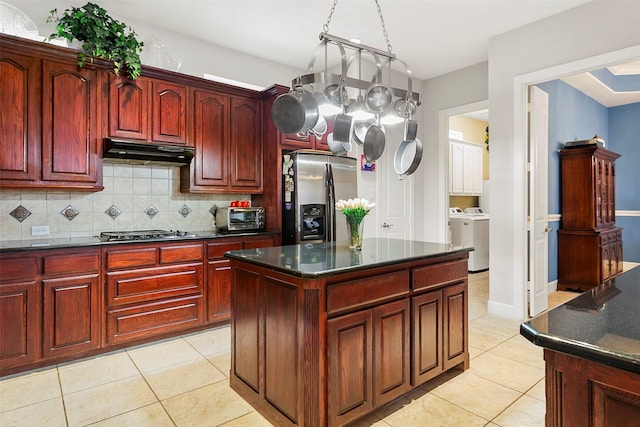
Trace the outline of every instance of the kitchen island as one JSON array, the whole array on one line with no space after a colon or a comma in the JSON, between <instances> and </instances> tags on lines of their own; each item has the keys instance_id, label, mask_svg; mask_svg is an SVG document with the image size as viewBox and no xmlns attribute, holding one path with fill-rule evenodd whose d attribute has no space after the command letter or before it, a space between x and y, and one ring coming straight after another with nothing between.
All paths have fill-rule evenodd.
<instances>
[{"instance_id":1,"label":"kitchen island","mask_svg":"<svg viewBox=\"0 0 640 427\"><path fill-rule=\"evenodd\" d=\"M546 426L636 426L640 417L640 266L631 270L584 293L564 304L521 324L521 334L537 345L543 347L546 366Z\"/></svg>"},{"instance_id":2,"label":"kitchen island","mask_svg":"<svg viewBox=\"0 0 640 427\"><path fill-rule=\"evenodd\" d=\"M441 244L380 238L364 240L362 250L350 250L345 244L327 243L296 245L226 252L232 267L231 387L275 425L306 426L332 426L343 425L360 418L450 369L467 369L469 365L468 340L468 291L467 270L468 252L473 249Z\"/></svg>"}]
</instances>

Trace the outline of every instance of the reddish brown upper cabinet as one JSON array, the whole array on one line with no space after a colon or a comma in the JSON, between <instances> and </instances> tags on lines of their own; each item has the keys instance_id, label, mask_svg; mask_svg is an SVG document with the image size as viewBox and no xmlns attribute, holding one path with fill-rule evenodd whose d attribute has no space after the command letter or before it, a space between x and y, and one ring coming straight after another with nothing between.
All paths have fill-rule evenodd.
<instances>
[{"instance_id":1,"label":"reddish brown upper cabinet","mask_svg":"<svg viewBox=\"0 0 640 427\"><path fill-rule=\"evenodd\" d=\"M590 146L564 149L560 152L561 166L562 210L562 229L558 231L558 288L562 290L573 289L588 290L614 277L622 272L622 228L615 226L615 161L621 155L594 145Z\"/></svg>"},{"instance_id":2,"label":"reddish brown upper cabinet","mask_svg":"<svg viewBox=\"0 0 640 427\"><path fill-rule=\"evenodd\" d=\"M133 139L149 142L189 145L187 134L187 86L150 77L142 76L133 81L123 76L116 76L112 72L109 76L109 101L108 105L109 117L109 136L116 138Z\"/></svg>"},{"instance_id":3,"label":"reddish brown upper cabinet","mask_svg":"<svg viewBox=\"0 0 640 427\"><path fill-rule=\"evenodd\" d=\"M196 153L191 165L181 167L181 192L216 192L253 194L262 192L262 158L261 108L259 100L203 89L193 89L191 97L193 101L193 128L192 132Z\"/></svg>"},{"instance_id":4,"label":"reddish brown upper cabinet","mask_svg":"<svg viewBox=\"0 0 640 427\"><path fill-rule=\"evenodd\" d=\"M42 72L42 180L53 183L57 182L87 184L95 184L97 180L97 172L96 168L99 163L98 150L98 124L100 120L97 108L100 86L98 80L99 70L85 66L79 70L74 62L44 60Z\"/></svg>"},{"instance_id":5,"label":"reddish brown upper cabinet","mask_svg":"<svg viewBox=\"0 0 640 427\"><path fill-rule=\"evenodd\" d=\"M82 68L77 67L77 52L71 50L9 36L0 35L1 50L0 55L0 69L2 76L2 86L0 90L0 101L3 106L0 116L0 139L12 149L4 149L0 155L0 186L10 188L53 188L97 191L102 189L102 162L99 154L101 147L100 135L102 119L100 101L104 95L105 88L99 63L87 64Z\"/></svg>"},{"instance_id":6,"label":"reddish brown upper cabinet","mask_svg":"<svg viewBox=\"0 0 640 427\"><path fill-rule=\"evenodd\" d=\"M0 89L0 134L4 145L11 144L11 149L0 149L0 185L10 183L32 183L38 180L40 174L38 161L40 144L40 101L39 85L40 68L37 60L34 56L10 51L3 48L0 52L0 74L3 80Z\"/></svg>"},{"instance_id":7,"label":"reddish brown upper cabinet","mask_svg":"<svg viewBox=\"0 0 640 427\"><path fill-rule=\"evenodd\" d=\"M149 117L150 94L149 81L146 77L140 77L135 80L109 73L109 101L108 105L109 119L109 135L116 138L133 139L145 141L150 140Z\"/></svg>"}]
</instances>

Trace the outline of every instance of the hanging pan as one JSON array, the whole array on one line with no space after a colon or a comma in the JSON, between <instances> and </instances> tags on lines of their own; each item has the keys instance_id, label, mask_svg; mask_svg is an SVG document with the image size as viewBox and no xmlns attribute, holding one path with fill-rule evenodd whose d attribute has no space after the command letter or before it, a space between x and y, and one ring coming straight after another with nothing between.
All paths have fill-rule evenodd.
<instances>
[{"instance_id":1,"label":"hanging pan","mask_svg":"<svg viewBox=\"0 0 640 427\"><path fill-rule=\"evenodd\" d=\"M363 151L365 158L368 162L372 162L381 157L384 151L386 137L384 128L379 124L372 124L368 127L364 136L363 147Z\"/></svg>"},{"instance_id":2,"label":"hanging pan","mask_svg":"<svg viewBox=\"0 0 640 427\"><path fill-rule=\"evenodd\" d=\"M394 160L394 166L395 172L399 175L399 179L403 179L407 176L415 172L421 161L423 149L421 141L417 138L413 140L406 140L402 141L396 150Z\"/></svg>"}]
</instances>

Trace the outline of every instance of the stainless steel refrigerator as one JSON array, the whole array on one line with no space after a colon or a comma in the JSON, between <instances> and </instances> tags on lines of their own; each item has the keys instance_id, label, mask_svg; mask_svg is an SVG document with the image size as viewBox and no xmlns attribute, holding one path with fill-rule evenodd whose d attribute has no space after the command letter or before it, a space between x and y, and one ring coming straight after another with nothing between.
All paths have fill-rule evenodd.
<instances>
[{"instance_id":1,"label":"stainless steel refrigerator","mask_svg":"<svg viewBox=\"0 0 640 427\"><path fill-rule=\"evenodd\" d=\"M282 244L312 243L332 241L347 241L346 222L340 213L335 210L335 201L357 197L357 162L354 158L309 152L295 152L283 156L283 210L283 227Z\"/></svg>"}]
</instances>

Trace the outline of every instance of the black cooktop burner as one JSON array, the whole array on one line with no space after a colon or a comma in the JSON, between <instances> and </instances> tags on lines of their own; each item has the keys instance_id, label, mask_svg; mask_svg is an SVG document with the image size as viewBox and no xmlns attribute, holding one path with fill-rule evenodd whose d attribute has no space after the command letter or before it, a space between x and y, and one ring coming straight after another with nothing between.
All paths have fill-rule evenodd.
<instances>
[{"instance_id":1,"label":"black cooktop burner","mask_svg":"<svg viewBox=\"0 0 640 427\"><path fill-rule=\"evenodd\" d=\"M141 240L146 240L190 236L191 234L187 232L168 230L136 230L134 231L120 231L102 232L100 235L100 239L104 241L118 241Z\"/></svg>"}]
</instances>

